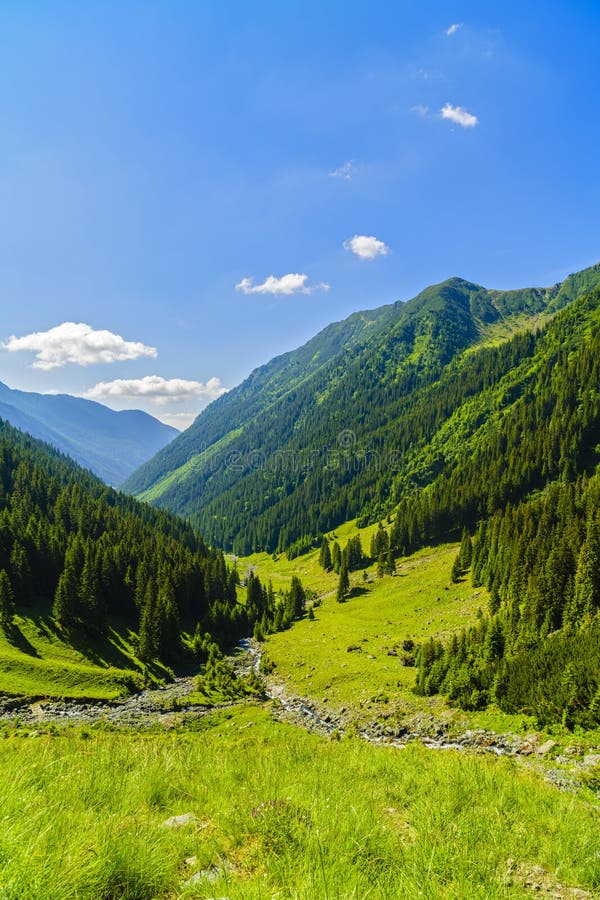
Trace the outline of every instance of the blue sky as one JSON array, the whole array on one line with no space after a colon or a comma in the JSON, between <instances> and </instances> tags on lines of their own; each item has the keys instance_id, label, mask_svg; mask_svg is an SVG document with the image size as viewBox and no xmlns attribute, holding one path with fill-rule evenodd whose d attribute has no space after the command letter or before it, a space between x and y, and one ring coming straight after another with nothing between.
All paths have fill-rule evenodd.
<instances>
[{"instance_id":1,"label":"blue sky","mask_svg":"<svg viewBox=\"0 0 600 900\"><path fill-rule=\"evenodd\" d=\"M600 6L594 2L426 2L263 2L34 2L0 0L0 272L1 322L0 379L19 389L86 393L118 408L140 407L181 426L223 387L233 387L257 365L309 338L324 325L359 309L411 297L426 285L456 274L496 288L549 284L600 259L598 150L600 126ZM63 327L68 322L86 324L88 329Z\"/></svg>"}]
</instances>

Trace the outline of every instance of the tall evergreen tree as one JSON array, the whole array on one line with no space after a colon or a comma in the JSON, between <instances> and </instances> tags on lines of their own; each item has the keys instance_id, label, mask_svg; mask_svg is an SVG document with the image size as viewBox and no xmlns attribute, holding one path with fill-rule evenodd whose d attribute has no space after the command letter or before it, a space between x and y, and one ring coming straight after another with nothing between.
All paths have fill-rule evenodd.
<instances>
[{"instance_id":1,"label":"tall evergreen tree","mask_svg":"<svg viewBox=\"0 0 600 900\"><path fill-rule=\"evenodd\" d=\"M61 626L68 628L74 624L79 614L79 582L73 561L67 557L63 571L60 576L56 590L52 611L54 617Z\"/></svg>"},{"instance_id":2,"label":"tall evergreen tree","mask_svg":"<svg viewBox=\"0 0 600 900\"><path fill-rule=\"evenodd\" d=\"M327 571L331 570L332 566L331 552L330 549L329 542L326 536L324 535L322 540L319 557L319 562L321 567Z\"/></svg>"},{"instance_id":3,"label":"tall evergreen tree","mask_svg":"<svg viewBox=\"0 0 600 900\"><path fill-rule=\"evenodd\" d=\"M339 543L335 541L332 546L331 551L332 568L335 573L339 574L341 563L341 559L342 555Z\"/></svg>"},{"instance_id":4,"label":"tall evergreen tree","mask_svg":"<svg viewBox=\"0 0 600 900\"><path fill-rule=\"evenodd\" d=\"M4 629L9 628L13 622L15 609L14 602L14 594L9 575L5 568L0 571L0 626Z\"/></svg>"},{"instance_id":5,"label":"tall evergreen tree","mask_svg":"<svg viewBox=\"0 0 600 900\"><path fill-rule=\"evenodd\" d=\"M345 558L342 558L339 575L338 585L336 595L336 600L339 602L343 602L349 594L350 586L350 582L347 565Z\"/></svg>"}]
</instances>

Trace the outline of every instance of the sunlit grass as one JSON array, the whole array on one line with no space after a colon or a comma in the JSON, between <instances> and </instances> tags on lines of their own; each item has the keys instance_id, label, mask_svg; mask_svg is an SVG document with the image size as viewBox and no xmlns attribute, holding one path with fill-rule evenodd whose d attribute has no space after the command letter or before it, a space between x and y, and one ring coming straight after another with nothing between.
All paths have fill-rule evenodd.
<instances>
[{"instance_id":1,"label":"sunlit grass","mask_svg":"<svg viewBox=\"0 0 600 900\"><path fill-rule=\"evenodd\" d=\"M565 884L600 887L597 817L583 799L569 796L515 769L509 761L433 752L416 745L403 750L374 747L357 740L326 741L289 726L274 723L264 708L249 706L212 716L201 733L134 734L72 731L55 736L10 736L0 743L1 898L118 900L183 897L277 898L393 898L397 897L490 898L509 896L506 882L509 859L542 866ZM168 818L190 812L194 818L180 829L162 826ZM207 876L185 886L193 874L204 871ZM510 896L525 895L516 888Z\"/></svg>"}]
</instances>

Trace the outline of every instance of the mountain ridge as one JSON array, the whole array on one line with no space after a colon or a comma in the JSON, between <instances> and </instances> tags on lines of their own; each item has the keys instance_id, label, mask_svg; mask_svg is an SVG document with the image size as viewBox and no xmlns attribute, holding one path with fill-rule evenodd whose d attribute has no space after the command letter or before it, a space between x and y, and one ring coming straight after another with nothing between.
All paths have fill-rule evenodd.
<instances>
[{"instance_id":1,"label":"mountain ridge","mask_svg":"<svg viewBox=\"0 0 600 900\"><path fill-rule=\"evenodd\" d=\"M178 431L140 410L115 411L95 401L66 394L42 394L12 389L0 381L0 417L36 438L51 444L97 475L112 486L117 486L140 464L178 435Z\"/></svg>"},{"instance_id":2,"label":"mountain ridge","mask_svg":"<svg viewBox=\"0 0 600 900\"><path fill-rule=\"evenodd\" d=\"M383 497L385 475L348 473L343 485L325 470L314 469L315 454L326 449L337 452L339 436L351 431L352 449L359 466L368 452L380 452L386 443L398 446L396 422L405 421L405 428L413 427L402 411L464 354L487 344L494 345L516 331L534 330L583 293L600 284L600 268L597 264L550 287L505 291L491 290L456 276L424 289L414 299L359 313L326 328L296 351L290 351L254 371L242 384L208 407L185 433L130 477L122 487L147 500L191 518L214 543L243 553L253 549L281 549L370 509L369 515L382 514L373 502L373 494ZM268 470L277 454L300 460L299 471L279 473ZM347 499L335 515L315 514L314 505L331 506L340 489ZM309 508L304 511L293 508L293 496L303 496ZM302 471L302 455L312 455L312 471Z\"/></svg>"}]
</instances>

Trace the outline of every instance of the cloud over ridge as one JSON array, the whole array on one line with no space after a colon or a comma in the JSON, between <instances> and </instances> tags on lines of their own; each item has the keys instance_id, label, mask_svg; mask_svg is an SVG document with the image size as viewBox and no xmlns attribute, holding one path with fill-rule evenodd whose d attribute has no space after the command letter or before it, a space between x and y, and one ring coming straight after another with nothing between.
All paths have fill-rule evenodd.
<instances>
[{"instance_id":1,"label":"cloud over ridge","mask_svg":"<svg viewBox=\"0 0 600 900\"><path fill-rule=\"evenodd\" d=\"M132 400L144 400L160 405L176 403L199 398L209 401L215 399L228 391L221 381L219 377L213 377L204 382L176 378L166 379L157 375L150 375L137 379L117 379L107 382L99 382L82 395L87 399L101 401L123 399Z\"/></svg>"}]
</instances>

